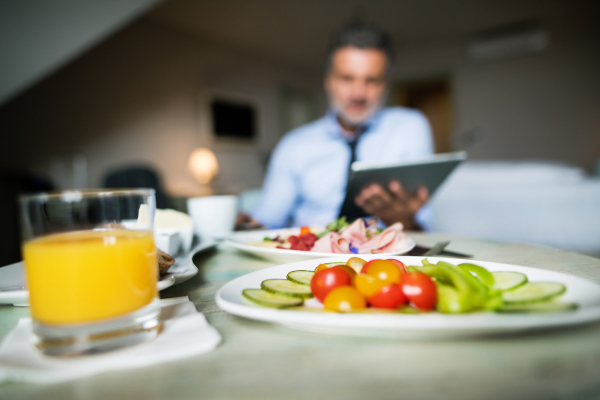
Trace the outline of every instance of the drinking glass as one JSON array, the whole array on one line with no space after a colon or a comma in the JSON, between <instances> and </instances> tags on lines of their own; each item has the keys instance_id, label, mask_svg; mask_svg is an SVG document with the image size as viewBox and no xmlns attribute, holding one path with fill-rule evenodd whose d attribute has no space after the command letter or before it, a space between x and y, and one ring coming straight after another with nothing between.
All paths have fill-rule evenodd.
<instances>
[{"instance_id":1,"label":"drinking glass","mask_svg":"<svg viewBox=\"0 0 600 400\"><path fill-rule=\"evenodd\" d=\"M152 231L155 208L154 189L113 190L68 191L24 196L20 198L23 240L22 245L32 320L34 344L46 355L67 356L103 352L135 344L156 337L161 329L157 284L158 275L157 254Z\"/></svg>"}]
</instances>

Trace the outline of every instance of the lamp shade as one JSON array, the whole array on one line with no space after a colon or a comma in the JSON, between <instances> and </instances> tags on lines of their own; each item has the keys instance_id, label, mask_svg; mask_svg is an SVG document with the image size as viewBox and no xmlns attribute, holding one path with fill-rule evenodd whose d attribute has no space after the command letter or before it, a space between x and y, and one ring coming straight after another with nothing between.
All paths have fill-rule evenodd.
<instances>
[{"instance_id":1,"label":"lamp shade","mask_svg":"<svg viewBox=\"0 0 600 400\"><path fill-rule=\"evenodd\" d=\"M219 171L219 166L215 154L210 149L204 148L198 148L193 151L188 160L188 169L199 183L206 184L210 182Z\"/></svg>"}]
</instances>

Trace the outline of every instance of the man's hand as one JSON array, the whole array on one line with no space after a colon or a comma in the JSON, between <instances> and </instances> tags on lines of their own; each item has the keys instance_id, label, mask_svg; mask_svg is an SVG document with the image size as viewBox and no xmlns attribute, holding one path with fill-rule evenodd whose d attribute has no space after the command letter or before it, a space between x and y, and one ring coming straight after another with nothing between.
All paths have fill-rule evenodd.
<instances>
[{"instance_id":1,"label":"man's hand","mask_svg":"<svg viewBox=\"0 0 600 400\"><path fill-rule=\"evenodd\" d=\"M264 229L265 227L261 225L261 224L246 213L240 212L237 216L235 226L235 230L245 230Z\"/></svg>"},{"instance_id":2,"label":"man's hand","mask_svg":"<svg viewBox=\"0 0 600 400\"><path fill-rule=\"evenodd\" d=\"M428 189L422 186L417 189L416 193L412 194L408 193L398 181L391 181L387 190L378 184L372 184L361 191L359 195L355 198L356 205L360 207L367 213L377 217L386 225L390 225L396 222L401 222L407 230L421 230L414 218L416 213L428 200Z\"/></svg>"}]
</instances>

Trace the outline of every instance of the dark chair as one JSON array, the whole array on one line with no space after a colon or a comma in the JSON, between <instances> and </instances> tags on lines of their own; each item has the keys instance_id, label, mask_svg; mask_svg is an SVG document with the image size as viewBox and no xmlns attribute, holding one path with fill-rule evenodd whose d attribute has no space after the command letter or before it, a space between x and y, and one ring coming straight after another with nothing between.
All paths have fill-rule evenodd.
<instances>
[{"instance_id":1,"label":"dark chair","mask_svg":"<svg viewBox=\"0 0 600 400\"><path fill-rule=\"evenodd\" d=\"M134 166L113 170L106 174L103 181L103 188L153 188L156 193L156 207L163 209L167 207L167 197L163 189L158 173L150 167L142 166Z\"/></svg>"}]
</instances>

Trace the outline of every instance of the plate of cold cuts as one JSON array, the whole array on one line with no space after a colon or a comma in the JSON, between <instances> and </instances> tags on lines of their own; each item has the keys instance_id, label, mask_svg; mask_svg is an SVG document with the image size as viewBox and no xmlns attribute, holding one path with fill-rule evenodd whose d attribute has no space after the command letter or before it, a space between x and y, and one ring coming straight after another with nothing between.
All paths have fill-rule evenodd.
<instances>
[{"instance_id":1,"label":"plate of cold cuts","mask_svg":"<svg viewBox=\"0 0 600 400\"><path fill-rule=\"evenodd\" d=\"M225 240L225 244L238 250L268 260L278 262L289 262L300 261L309 259L335 256L340 254L375 255L381 258L404 254L415 248L415 241L407 236L400 222L383 229L377 226L376 220L368 220L358 219L349 225L339 220L333 222L325 228L317 227L303 227L280 229L236 232L232 234Z\"/></svg>"}]
</instances>

